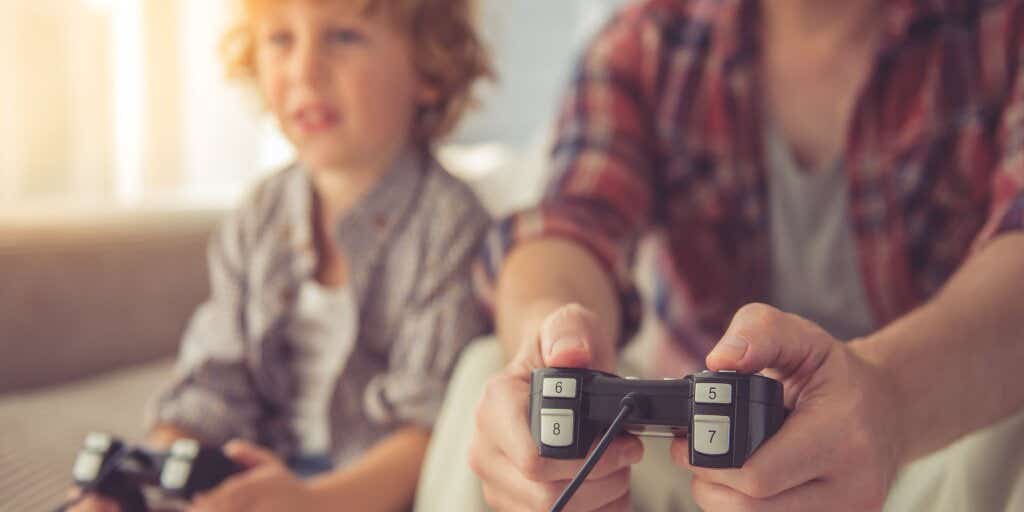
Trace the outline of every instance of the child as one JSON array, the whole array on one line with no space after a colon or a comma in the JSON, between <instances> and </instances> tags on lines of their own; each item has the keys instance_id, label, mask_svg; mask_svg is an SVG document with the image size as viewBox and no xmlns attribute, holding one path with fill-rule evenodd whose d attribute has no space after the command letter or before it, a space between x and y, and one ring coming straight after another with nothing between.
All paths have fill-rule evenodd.
<instances>
[{"instance_id":1,"label":"child","mask_svg":"<svg viewBox=\"0 0 1024 512\"><path fill-rule=\"evenodd\" d=\"M468 264L488 223L487 214L467 187L448 175L431 156L430 144L451 129L468 103L470 85L489 73L489 63L472 24L470 0L244 0L242 22L224 40L229 70L256 83L269 109L297 150L298 162L265 180L212 237L209 254L212 297L197 310L184 339L175 381L153 402L151 442L161 447L182 436L213 444L226 443L227 454L250 469L193 501L197 510L396 510L410 506L423 455L454 359L466 343L486 330L488 324L472 295ZM90 497L85 506L107 507L110 503Z\"/></svg>"}]
</instances>

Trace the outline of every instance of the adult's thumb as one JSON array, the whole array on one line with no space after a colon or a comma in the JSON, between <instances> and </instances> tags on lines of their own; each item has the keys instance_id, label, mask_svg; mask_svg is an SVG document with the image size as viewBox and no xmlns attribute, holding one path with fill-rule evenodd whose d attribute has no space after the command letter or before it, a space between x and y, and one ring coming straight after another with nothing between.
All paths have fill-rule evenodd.
<instances>
[{"instance_id":1,"label":"adult's thumb","mask_svg":"<svg viewBox=\"0 0 1024 512\"><path fill-rule=\"evenodd\" d=\"M763 304L748 304L737 312L726 332L707 357L706 364L710 370L733 370L745 373L753 373L768 369L779 372L783 378L799 372L816 369L832 347L833 341L824 330L811 322Z\"/></svg>"},{"instance_id":2,"label":"adult's thumb","mask_svg":"<svg viewBox=\"0 0 1024 512\"><path fill-rule=\"evenodd\" d=\"M542 326L540 335L542 356L546 367L590 368L593 361L593 350L598 334L596 316L589 310L577 304L570 304L560 308L546 318Z\"/></svg>"}]
</instances>

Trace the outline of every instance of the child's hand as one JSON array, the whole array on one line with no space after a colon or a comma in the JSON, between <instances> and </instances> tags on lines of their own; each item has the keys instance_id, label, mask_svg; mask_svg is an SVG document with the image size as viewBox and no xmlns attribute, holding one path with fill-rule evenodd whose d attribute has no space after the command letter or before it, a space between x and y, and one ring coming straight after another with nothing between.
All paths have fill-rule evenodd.
<instances>
[{"instance_id":1,"label":"child's hand","mask_svg":"<svg viewBox=\"0 0 1024 512\"><path fill-rule=\"evenodd\" d=\"M96 495L89 495L80 500L73 506L66 510L68 512L121 512L120 508L115 501ZM82 491L76 488L69 492L68 500L76 500Z\"/></svg>"},{"instance_id":2,"label":"child's hand","mask_svg":"<svg viewBox=\"0 0 1024 512\"><path fill-rule=\"evenodd\" d=\"M248 442L236 440L227 444L224 449L227 456L247 468L247 470L229 478L216 488L195 498L190 509L191 512L240 512L245 511L260 512L306 510L314 511L317 507L312 490L289 470L279 458L271 452Z\"/></svg>"}]
</instances>

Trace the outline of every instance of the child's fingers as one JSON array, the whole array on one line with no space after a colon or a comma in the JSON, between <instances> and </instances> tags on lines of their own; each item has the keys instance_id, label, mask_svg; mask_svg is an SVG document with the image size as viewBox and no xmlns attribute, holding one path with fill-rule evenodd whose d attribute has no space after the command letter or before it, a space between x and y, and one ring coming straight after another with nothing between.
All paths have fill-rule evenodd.
<instances>
[{"instance_id":1,"label":"child's fingers","mask_svg":"<svg viewBox=\"0 0 1024 512\"><path fill-rule=\"evenodd\" d=\"M100 497L95 495L88 495L69 509L69 512L121 512L116 502L109 499ZM75 491L75 497L81 493Z\"/></svg>"},{"instance_id":2,"label":"child's fingers","mask_svg":"<svg viewBox=\"0 0 1024 512\"><path fill-rule=\"evenodd\" d=\"M224 451L227 456L236 462L248 468L269 464L279 463L279 460L274 453L264 448L249 442L235 439L231 441L224 446Z\"/></svg>"}]
</instances>

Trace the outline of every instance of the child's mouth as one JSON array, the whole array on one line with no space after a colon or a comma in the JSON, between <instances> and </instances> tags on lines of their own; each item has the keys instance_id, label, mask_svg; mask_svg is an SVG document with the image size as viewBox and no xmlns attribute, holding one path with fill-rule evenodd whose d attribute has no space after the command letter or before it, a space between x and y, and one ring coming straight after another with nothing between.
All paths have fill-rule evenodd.
<instances>
[{"instance_id":1,"label":"child's mouth","mask_svg":"<svg viewBox=\"0 0 1024 512\"><path fill-rule=\"evenodd\" d=\"M301 108L292 115L293 123L302 133L313 134L327 131L334 128L340 121L340 115L332 108L325 106L310 106Z\"/></svg>"}]
</instances>

